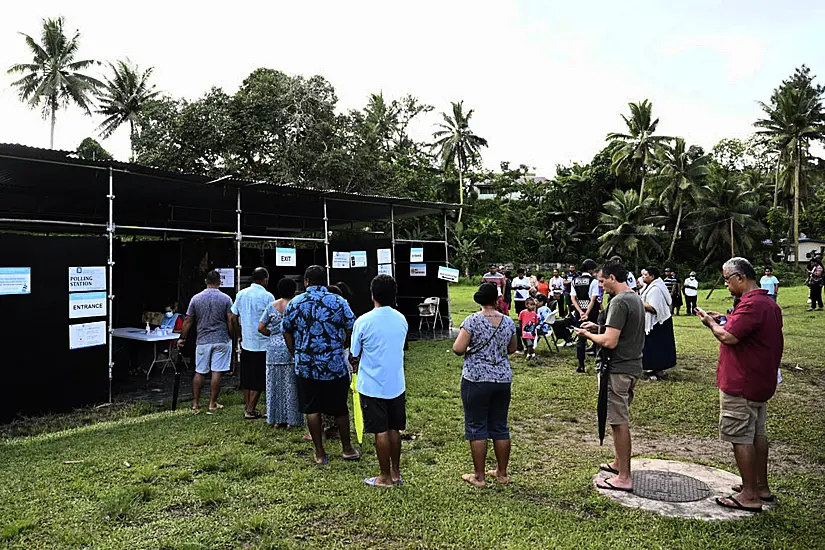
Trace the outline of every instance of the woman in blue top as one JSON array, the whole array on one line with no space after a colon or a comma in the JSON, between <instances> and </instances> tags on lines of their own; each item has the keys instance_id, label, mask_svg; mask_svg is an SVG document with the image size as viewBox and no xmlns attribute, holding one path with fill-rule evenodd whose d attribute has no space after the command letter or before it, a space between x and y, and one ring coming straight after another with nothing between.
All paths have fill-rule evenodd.
<instances>
[{"instance_id":1,"label":"woman in blue top","mask_svg":"<svg viewBox=\"0 0 825 550\"><path fill-rule=\"evenodd\" d=\"M511 318L497 312L498 294L496 286L490 283L483 283L473 297L481 307L481 311L465 318L452 350L464 358L461 386L461 393L465 417L465 437L470 443L474 473L461 476L465 481L477 487L485 487L487 474L505 484L509 482L508 469L510 450L510 438L508 420L512 375L508 356L517 350L516 327ZM485 472L488 439L492 439L497 462L497 469Z\"/></svg>"},{"instance_id":2,"label":"woman in blue top","mask_svg":"<svg viewBox=\"0 0 825 550\"><path fill-rule=\"evenodd\" d=\"M303 416L299 408L294 359L288 350L283 336L282 325L283 314L290 300L294 297L297 286L294 280L284 277L277 284L278 299L268 305L260 320L258 329L261 334L270 337L266 353L266 400L267 422L278 427L298 426L303 424Z\"/></svg>"}]
</instances>

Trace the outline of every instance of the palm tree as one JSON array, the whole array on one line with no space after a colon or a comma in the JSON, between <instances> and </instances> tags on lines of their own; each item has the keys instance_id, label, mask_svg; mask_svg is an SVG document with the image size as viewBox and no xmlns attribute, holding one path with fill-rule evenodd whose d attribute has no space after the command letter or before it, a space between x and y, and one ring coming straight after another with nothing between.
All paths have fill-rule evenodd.
<instances>
[{"instance_id":1,"label":"palm tree","mask_svg":"<svg viewBox=\"0 0 825 550\"><path fill-rule=\"evenodd\" d=\"M144 71L140 70L138 66L127 59L114 64L109 63L112 72L111 76L106 78L98 97L99 107L96 112L106 117L99 127L101 136L104 140L109 137L124 123L129 122L131 151L133 158L138 129L137 123L138 118L148 101L156 98L159 94L148 81L153 71L151 67Z\"/></svg>"},{"instance_id":2,"label":"palm tree","mask_svg":"<svg viewBox=\"0 0 825 550\"><path fill-rule=\"evenodd\" d=\"M732 256L736 254L745 255L750 251L759 235L764 232L764 226L760 220L766 209L753 201L755 192L733 178L715 174L709 178L708 182L694 190L694 198L698 206L694 212L695 232L694 243L703 250L708 252L701 265L705 265L718 251L724 257L729 249Z\"/></svg>"},{"instance_id":3,"label":"palm tree","mask_svg":"<svg viewBox=\"0 0 825 550\"><path fill-rule=\"evenodd\" d=\"M436 140L433 146L438 148L438 153L445 168L455 162L459 172L459 204L463 206L464 200L464 184L463 175L469 164L480 157L479 148L488 146L487 140L475 135L469 127L469 122L474 112L473 108L464 113L462 100L458 102L452 102L452 116L442 112L443 122L436 126L441 129L434 132L433 136ZM457 221L460 223L463 211L460 207Z\"/></svg>"},{"instance_id":4,"label":"palm tree","mask_svg":"<svg viewBox=\"0 0 825 550\"><path fill-rule=\"evenodd\" d=\"M802 66L790 81L785 81L772 95L770 105L760 102L760 107L768 117L757 121L753 124L760 129L757 134L768 136L780 152L788 167L793 170L793 210L794 262L799 262L799 216L800 174L802 165L806 163L806 158L810 140L823 139L823 123L825 119L822 109L822 88L813 86L808 67Z\"/></svg>"},{"instance_id":5,"label":"palm tree","mask_svg":"<svg viewBox=\"0 0 825 550\"><path fill-rule=\"evenodd\" d=\"M8 69L8 74L23 73L24 77L12 83L18 90L21 101L28 103L31 108L41 107L44 119L51 116L50 148L54 148L54 133L57 110L67 107L70 103L74 103L91 115L91 96L101 84L96 78L78 72L98 63L92 60L74 61L78 50L80 34L77 30L70 40L64 33L65 19L61 16L56 19L43 19L40 44L31 36L24 34L25 41L33 56L31 63L16 64Z\"/></svg>"},{"instance_id":6,"label":"palm tree","mask_svg":"<svg viewBox=\"0 0 825 550\"><path fill-rule=\"evenodd\" d=\"M658 239L662 232L656 227L663 222L664 217L650 214L654 203L653 199L649 198L641 200L635 190L623 191L617 190L613 192L612 199L603 204L604 212L600 213L598 229L605 232L597 238L600 244L599 253L604 257L609 257L615 253L625 258L635 257L637 266L640 258L647 259L649 251L662 252Z\"/></svg>"},{"instance_id":7,"label":"palm tree","mask_svg":"<svg viewBox=\"0 0 825 550\"><path fill-rule=\"evenodd\" d=\"M680 228L686 199L690 198L690 189L701 181L709 172L708 166L710 161L710 155L699 155L693 147L687 149L684 138L676 138L673 146L664 143L657 152L655 163L658 168L657 180L663 182L664 187L660 195L659 202L671 216L675 210L678 211L666 262L670 262L676 241L680 234Z\"/></svg>"},{"instance_id":8,"label":"palm tree","mask_svg":"<svg viewBox=\"0 0 825 550\"><path fill-rule=\"evenodd\" d=\"M630 118L621 115L627 127L627 133L610 132L605 138L612 143L611 155L612 161L612 169L615 174L625 171L634 176L640 175L641 179L639 196L639 200L643 200L644 196L646 172L652 163L657 147L661 144L672 139L666 136L660 136L654 135L660 120L652 118L652 103L646 99L638 103L629 103L631 114Z\"/></svg>"}]
</instances>

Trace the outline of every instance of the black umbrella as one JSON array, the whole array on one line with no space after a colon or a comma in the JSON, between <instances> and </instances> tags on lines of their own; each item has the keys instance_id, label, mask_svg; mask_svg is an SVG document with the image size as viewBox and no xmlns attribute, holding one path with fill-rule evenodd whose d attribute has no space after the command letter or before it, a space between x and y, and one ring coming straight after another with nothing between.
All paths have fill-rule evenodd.
<instances>
[{"instance_id":1,"label":"black umbrella","mask_svg":"<svg viewBox=\"0 0 825 550\"><path fill-rule=\"evenodd\" d=\"M597 356L597 372L599 376L599 392L597 405L598 429L600 445L603 445L606 430L606 426L608 399L608 387L610 360L608 350L601 348Z\"/></svg>"}]
</instances>

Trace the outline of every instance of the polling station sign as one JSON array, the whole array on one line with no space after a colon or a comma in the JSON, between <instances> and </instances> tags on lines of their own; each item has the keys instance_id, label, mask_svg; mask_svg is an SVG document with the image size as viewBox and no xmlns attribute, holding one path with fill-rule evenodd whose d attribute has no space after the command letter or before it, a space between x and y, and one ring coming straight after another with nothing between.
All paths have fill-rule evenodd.
<instances>
[{"instance_id":1,"label":"polling station sign","mask_svg":"<svg viewBox=\"0 0 825 550\"><path fill-rule=\"evenodd\" d=\"M103 266L82 267L78 266L76 267L69 267L68 272L68 276L69 292L82 292L100 290L107 290L106 277L106 268Z\"/></svg>"},{"instance_id":2,"label":"polling station sign","mask_svg":"<svg viewBox=\"0 0 825 550\"><path fill-rule=\"evenodd\" d=\"M87 293L75 293L69 295L69 319L105 316L107 313L107 296L106 292L89 292Z\"/></svg>"}]
</instances>

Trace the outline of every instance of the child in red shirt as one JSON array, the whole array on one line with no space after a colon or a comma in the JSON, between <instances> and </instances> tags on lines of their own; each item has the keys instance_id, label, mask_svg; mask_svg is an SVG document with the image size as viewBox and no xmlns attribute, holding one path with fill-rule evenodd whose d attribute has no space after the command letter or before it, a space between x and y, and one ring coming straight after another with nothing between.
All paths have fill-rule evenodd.
<instances>
[{"instance_id":1,"label":"child in red shirt","mask_svg":"<svg viewBox=\"0 0 825 550\"><path fill-rule=\"evenodd\" d=\"M521 326L522 336L526 352L526 360L535 360L534 340L535 338L535 331L538 321L538 317L536 311L536 301L532 298L528 298L525 302L526 309L520 312L519 317L519 321Z\"/></svg>"}]
</instances>

